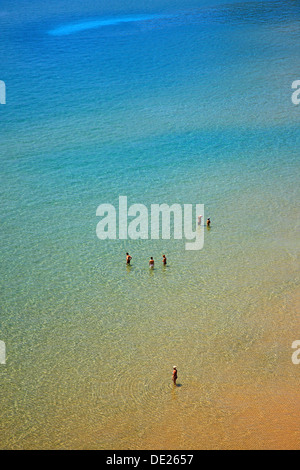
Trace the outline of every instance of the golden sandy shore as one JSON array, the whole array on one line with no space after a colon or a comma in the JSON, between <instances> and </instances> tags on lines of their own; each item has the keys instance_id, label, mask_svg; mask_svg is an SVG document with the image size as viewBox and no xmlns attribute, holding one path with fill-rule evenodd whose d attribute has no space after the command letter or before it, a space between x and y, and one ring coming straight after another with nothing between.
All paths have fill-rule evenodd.
<instances>
[{"instance_id":1,"label":"golden sandy shore","mask_svg":"<svg viewBox=\"0 0 300 470\"><path fill-rule=\"evenodd\" d=\"M196 384L188 391L191 397L194 393L195 399L194 405L187 407L180 399L181 388L174 391L173 397L163 419L156 423L152 428L141 440L139 447L147 449L167 449L171 450L196 449L239 449L243 450L254 449L276 449L289 450L300 449L300 413L299 390L300 366L294 365L291 360L292 352L291 345L293 341L300 338L299 318L300 308L300 292L296 292L291 296L287 296L278 311L273 313L278 326L265 336L265 347L271 346L276 339L277 347L282 349L286 355L286 362L274 374L274 369L263 374L259 370L256 378L252 373L252 382L247 379L247 383L243 384L243 371L248 364L236 364L234 368L226 369L226 382L218 384L218 388L213 390L213 394L207 393L212 384ZM286 322L282 321L282 329L278 320L278 315L284 315ZM241 374L240 384L236 384L236 374ZM213 396L208 401L207 396Z\"/></svg>"}]
</instances>

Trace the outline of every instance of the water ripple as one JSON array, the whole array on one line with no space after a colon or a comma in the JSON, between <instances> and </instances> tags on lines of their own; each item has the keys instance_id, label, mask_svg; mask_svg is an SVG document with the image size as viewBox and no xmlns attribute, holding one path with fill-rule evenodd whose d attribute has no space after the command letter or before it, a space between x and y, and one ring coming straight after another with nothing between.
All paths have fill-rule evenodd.
<instances>
[{"instance_id":1,"label":"water ripple","mask_svg":"<svg viewBox=\"0 0 300 470\"><path fill-rule=\"evenodd\" d=\"M127 16L112 18L103 19L98 19L80 22L63 25L52 30L48 31L48 34L54 36L63 36L72 34L78 32L108 26L118 25L122 23L141 22L156 19L161 19L167 17L164 15L136 15L132 16Z\"/></svg>"}]
</instances>

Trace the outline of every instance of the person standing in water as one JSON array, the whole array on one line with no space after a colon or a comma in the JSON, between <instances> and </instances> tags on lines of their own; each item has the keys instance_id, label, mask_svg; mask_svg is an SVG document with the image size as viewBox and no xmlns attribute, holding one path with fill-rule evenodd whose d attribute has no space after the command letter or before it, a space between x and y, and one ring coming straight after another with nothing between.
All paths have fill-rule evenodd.
<instances>
[{"instance_id":1,"label":"person standing in water","mask_svg":"<svg viewBox=\"0 0 300 470\"><path fill-rule=\"evenodd\" d=\"M177 377L177 367L175 366L173 366L172 380L173 380L174 385L176 385Z\"/></svg>"},{"instance_id":2,"label":"person standing in water","mask_svg":"<svg viewBox=\"0 0 300 470\"><path fill-rule=\"evenodd\" d=\"M126 253L126 264L129 265L130 265L130 262L132 258L129 254L130 253Z\"/></svg>"},{"instance_id":3,"label":"person standing in water","mask_svg":"<svg viewBox=\"0 0 300 470\"><path fill-rule=\"evenodd\" d=\"M150 268L154 268L154 262L153 257L151 257L149 262L149 266Z\"/></svg>"},{"instance_id":4,"label":"person standing in water","mask_svg":"<svg viewBox=\"0 0 300 470\"><path fill-rule=\"evenodd\" d=\"M167 264L167 260L165 255L163 255L163 265L165 266Z\"/></svg>"},{"instance_id":5,"label":"person standing in water","mask_svg":"<svg viewBox=\"0 0 300 470\"><path fill-rule=\"evenodd\" d=\"M207 229L208 228L209 228L211 223L210 218L208 218L206 222Z\"/></svg>"}]
</instances>

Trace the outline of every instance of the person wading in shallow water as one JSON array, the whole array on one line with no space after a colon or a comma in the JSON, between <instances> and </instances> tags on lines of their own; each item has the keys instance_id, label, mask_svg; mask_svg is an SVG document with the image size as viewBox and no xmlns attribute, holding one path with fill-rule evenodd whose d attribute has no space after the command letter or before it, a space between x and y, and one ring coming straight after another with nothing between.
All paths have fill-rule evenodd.
<instances>
[{"instance_id":1,"label":"person wading in shallow water","mask_svg":"<svg viewBox=\"0 0 300 470\"><path fill-rule=\"evenodd\" d=\"M167 264L167 260L165 255L163 255L163 265L166 265Z\"/></svg>"},{"instance_id":2,"label":"person wading in shallow water","mask_svg":"<svg viewBox=\"0 0 300 470\"><path fill-rule=\"evenodd\" d=\"M176 385L177 377L177 368L175 365L173 368L172 379L174 384Z\"/></svg>"},{"instance_id":3,"label":"person wading in shallow water","mask_svg":"<svg viewBox=\"0 0 300 470\"><path fill-rule=\"evenodd\" d=\"M126 253L126 264L129 265L130 265L130 262L132 258L129 254L130 253Z\"/></svg>"},{"instance_id":4,"label":"person wading in shallow water","mask_svg":"<svg viewBox=\"0 0 300 470\"><path fill-rule=\"evenodd\" d=\"M154 262L153 257L151 257L149 262L149 266L150 268L154 268Z\"/></svg>"}]
</instances>

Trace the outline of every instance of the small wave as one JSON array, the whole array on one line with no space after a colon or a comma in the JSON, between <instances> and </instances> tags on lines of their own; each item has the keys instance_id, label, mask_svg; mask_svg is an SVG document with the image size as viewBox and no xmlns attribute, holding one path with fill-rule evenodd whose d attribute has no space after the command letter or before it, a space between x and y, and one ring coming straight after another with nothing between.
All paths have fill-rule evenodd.
<instances>
[{"instance_id":1,"label":"small wave","mask_svg":"<svg viewBox=\"0 0 300 470\"><path fill-rule=\"evenodd\" d=\"M48 31L48 34L54 36L61 36L68 35L82 31L99 28L107 26L116 25L123 23L140 22L149 20L166 18L166 15L137 15L133 16L129 16L112 18L104 19L99 19L67 24Z\"/></svg>"}]
</instances>

